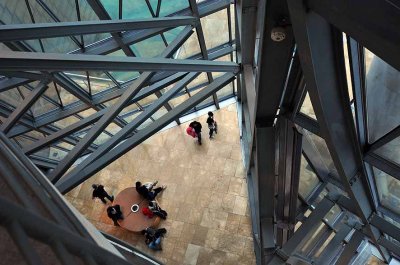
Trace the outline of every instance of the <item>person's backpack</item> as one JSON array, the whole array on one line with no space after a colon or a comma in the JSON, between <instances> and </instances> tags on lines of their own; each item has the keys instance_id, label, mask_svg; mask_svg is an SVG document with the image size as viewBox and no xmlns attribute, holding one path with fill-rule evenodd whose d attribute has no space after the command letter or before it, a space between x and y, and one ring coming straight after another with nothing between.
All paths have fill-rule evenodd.
<instances>
[{"instance_id":1,"label":"person's backpack","mask_svg":"<svg viewBox=\"0 0 400 265\"><path fill-rule=\"evenodd\" d=\"M197 135L193 128L189 126L186 130L187 134L193 137L194 139Z\"/></svg>"}]
</instances>

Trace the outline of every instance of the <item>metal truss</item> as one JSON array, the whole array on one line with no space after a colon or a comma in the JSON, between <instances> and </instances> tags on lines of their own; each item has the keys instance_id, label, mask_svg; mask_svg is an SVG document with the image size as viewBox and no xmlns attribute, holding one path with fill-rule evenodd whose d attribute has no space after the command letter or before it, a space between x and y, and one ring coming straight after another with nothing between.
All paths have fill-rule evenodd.
<instances>
[{"instance_id":1,"label":"metal truss","mask_svg":"<svg viewBox=\"0 0 400 265\"><path fill-rule=\"evenodd\" d=\"M372 166L399 180L400 167L375 151L398 137L400 133L398 124L393 124L393 129L372 143L368 143L368 134L365 61L364 46L397 70L400 61L395 50L398 45L397 33L393 26L381 31L379 25L398 25L399 9L378 1L365 1L360 7L357 1L338 2L322 1L262 1L237 1L236 11L238 22L238 62L242 63L243 69L238 79L241 90L240 100L241 136L248 183L255 251L258 264L362 264L362 247L368 242L377 248L379 258L386 263L400 258L399 215L382 204ZM300 110L308 92L316 118L309 117ZM313 173L318 183L305 195L300 193L308 183L306 170ZM278 32L284 36L283 40L273 40L272 32ZM353 100L348 98L351 89ZM365 10L376 10L372 14ZM341 32L347 33L345 39Z\"/></svg>"},{"instance_id":2,"label":"metal truss","mask_svg":"<svg viewBox=\"0 0 400 265\"><path fill-rule=\"evenodd\" d=\"M76 14L69 18L49 2L38 0L33 2L27 1L17 8L24 8L29 15L21 24L1 19L0 32L1 58L0 83L0 143L8 148L2 148L1 171L8 185L13 188L23 206L0 199L1 207L9 209L2 212L0 225L4 226L28 264L41 264L51 256L62 264L73 264L77 262L88 264L131 264L159 264L157 261L116 238L87 231L85 220L66 203L54 189L53 183L63 194L69 191L172 122L180 123L179 118L195 108L201 108L206 105L199 105L212 96L216 108L220 100L234 96L234 89L230 95L217 95L217 91L233 82L240 71L239 65L233 62L236 46L233 37L230 8L232 4L230 0L207 0L200 3L191 0L183 10L177 10L165 16L165 1L158 0L156 7L146 0L150 18L131 19L123 17L124 1L118 1L118 18L113 17L101 0L76 1L68 4ZM219 11L224 11L230 37L218 45L207 49L208 39L200 21ZM46 193L36 187L31 193L19 185L18 173L28 179L33 174L35 180L32 184L45 182ZM147 58L138 47L156 39L162 40L158 55ZM181 50L192 48L187 44L195 29L200 50L185 56L180 55ZM36 203L29 200L25 195L35 197L36 192L51 217L36 212ZM47 246L49 253L36 252L32 239L38 241ZM62 38L64 42L58 45L71 45L66 52L49 44ZM170 100L189 94L188 99L175 107ZM218 78L213 77L213 72L227 72ZM38 17L38 8L42 11L47 20ZM11 12L6 4L0 6L6 12ZM87 157L81 164L76 162L83 156ZM228 55L231 59L221 61L217 60ZM200 79L202 71L207 79ZM54 160L53 154L62 156ZM111 251L103 251L104 246ZM151 124L144 126L149 119ZM45 201L48 195L52 200ZM75 168L68 171L75 164Z\"/></svg>"},{"instance_id":3,"label":"metal truss","mask_svg":"<svg viewBox=\"0 0 400 265\"><path fill-rule=\"evenodd\" d=\"M186 7L162 17L164 0L159 0L155 6L146 0L150 19L131 19L123 17L124 1L118 1L117 15L111 15L101 0L86 0L94 18L83 18L82 6L75 0L76 19L64 22L44 1L36 0L37 5L51 18L49 23L36 23L32 3L25 3L32 23L14 24L1 21L0 40L4 48L0 52L0 92L18 97L0 101L0 138L3 148L2 172L11 172L22 165L29 173L19 173L27 179L30 173L42 182L44 178L33 163L48 175L45 186L50 186L49 180L64 194L83 182L161 129L191 110L210 97L217 108L221 99L216 92L236 79L243 152L248 184L255 252L258 264L354 264L361 259L360 251L367 241L376 247L382 260L387 263L400 257L399 214L382 203L375 168L400 181L400 166L376 152L400 136L399 123L374 142L369 142L365 47L396 69L400 71L399 46L399 10L393 3L371 0L360 3L354 0L337 2L323 1L238 0L234 3L235 30L231 30L231 0L189 1ZM85 251L84 262L91 264L113 263L126 264L122 256L100 253L96 244L86 238L85 230L69 217L64 220L67 210L63 202L48 207L57 208L49 219L28 210L35 205L22 195L23 191L14 178L3 174L9 186L14 187L23 206L1 199L2 206L17 210L2 212L2 223L15 240L22 254L33 264L40 264L40 257L33 252L27 237L39 239L40 235L58 234L52 247L63 264L72 264L78 250L67 240L79 240ZM226 10L230 38L221 45L210 48L201 20L222 10ZM158 37L163 48L156 57L146 59L136 47ZM177 56L196 30L199 52L180 60ZM66 52L50 53L48 42L61 37L73 47ZM306 195L301 191L307 183L305 170L312 173L317 182ZM308 95L316 118L300 111ZM123 255L126 244L106 236ZM170 100L187 94L189 98L175 107ZM133 72L137 74L123 80L115 72ZM65 152L61 160L52 159L50 152ZM189 87L202 72L206 80ZM167 38L168 33L180 26L180 31L171 39ZM32 223L18 219L27 211ZM216 60L227 55L235 62L221 62ZM39 222L46 224L51 229L34 229ZM15 155L18 159L11 168L4 162L12 160ZM227 72L219 78L214 78L212 72ZM86 38L108 33L92 42ZM48 111L39 111L35 108L48 105ZM108 136L104 142L95 142L102 135ZM76 163L82 156L87 156L82 162Z\"/></svg>"}]
</instances>

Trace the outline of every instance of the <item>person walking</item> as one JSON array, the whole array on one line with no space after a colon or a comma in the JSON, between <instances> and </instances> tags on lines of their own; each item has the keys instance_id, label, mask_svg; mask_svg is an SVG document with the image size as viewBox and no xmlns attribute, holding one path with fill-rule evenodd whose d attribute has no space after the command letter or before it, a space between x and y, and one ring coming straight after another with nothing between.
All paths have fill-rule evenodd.
<instances>
[{"instance_id":1,"label":"person walking","mask_svg":"<svg viewBox=\"0 0 400 265\"><path fill-rule=\"evenodd\" d=\"M110 196L105 190L103 185L93 184L92 186L93 190L92 195L92 199L97 198L99 198L105 205L106 203L105 197L106 198L112 202L114 201L114 196Z\"/></svg>"},{"instance_id":2,"label":"person walking","mask_svg":"<svg viewBox=\"0 0 400 265\"><path fill-rule=\"evenodd\" d=\"M201 131L202 127L201 123L197 122L198 121L194 121L190 123L189 126L193 128L197 136L199 145L202 145L201 136Z\"/></svg>"},{"instance_id":3,"label":"person walking","mask_svg":"<svg viewBox=\"0 0 400 265\"><path fill-rule=\"evenodd\" d=\"M213 114L210 110L210 112L208 112L208 117L206 122L207 122L209 130L209 137L210 139L213 138L213 133L215 132L217 135L217 124L215 120L214 119Z\"/></svg>"}]
</instances>

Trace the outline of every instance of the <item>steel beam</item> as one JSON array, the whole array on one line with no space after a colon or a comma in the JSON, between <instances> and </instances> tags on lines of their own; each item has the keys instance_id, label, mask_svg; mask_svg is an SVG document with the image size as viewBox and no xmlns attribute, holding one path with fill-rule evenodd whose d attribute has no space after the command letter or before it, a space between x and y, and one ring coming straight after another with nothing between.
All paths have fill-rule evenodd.
<instances>
[{"instance_id":1,"label":"steel beam","mask_svg":"<svg viewBox=\"0 0 400 265\"><path fill-rule=\"evenodd\" d=\"M132 98L136 96L143 86L154 74L154 72L145 72L139 76L129 88L123 93L115 104L109 108L109 111L104 114L101 118L89 131L85 136L68 154L60 163L58 167L52 172L49 178L53 183L57 182L68 169L82 153L102 132L131 100ZM181 45L190 35L192 31L188 29L182 31L178 36L164 51L161 56L165 58L171 57Z\"/></svg>"},{"instance_id":2,"label":"steel beam","mask_svg":"<svg viewBox=\"0 0 400 265\"><path fill-rule=\"evenodd\" d=\"M100 1L101 0L87 0L88 3L98 17L102 20L111 20L111 18L106 10ZM125 44L122 40L121 33L119 32L113 32L115 33L111 33L111 35L118 46L118 48L121 48L127 56L135 56L135 55L129 46Z\"/></svg>"},{"instance_id":3,"label":"steel beam","mask_svg":"<svg viewBox=\"0 0 400 265\"><path fill-rule=\"evenodd\" d=\"M233 80L235 75L228 73L218 78L212 83L181 104L174 108L169 112L149 125L144 129L139 131L134 135L121 144L102 156L95 162L90 164L76 175L74 182L65 182L61 179L59 183L56 183L56 187L64 194L72 189L111 163L130 150L144 141L174 120L175 119L189 110L218 90Z\"/></svg>"},{"instance_id":4,"label":"steel beam","mask_svg":"<svg viewBox=\"0 0 400 265\"><path fill-rule=\"evenodd\" d=\"M337 231L335 235L325 248L321 254L315 262L316 265L321 265L330 264L334 258L342 248L344 240L350 232L352 228L346 224L342 223L337 230Z\"/></svg>"},{"instance_id":5,"label":"steel beam","mask_svg":"<svg viewBox=\"0 0 400 265\"><path fill-rule=\"evenodd\" d=\"M62 139L67 136L84 128L94 123L100 119L102 115L108 111L108 109L104 109L97 112L88 117L83 119L64 128L34 143L24 148L23 151L28 155L38 151L43 148Z\"/></svg>"},{"instance_id":6,"label":"steel beam","mask_svg":"<svg viewBox=\"0 0 400 265\"><path fill-rule=\"evenodd\" d=\"M354 202L358 215L366 226L366 231L386 261L389 257L387 251L378 245L379 232L373 229L368 223L367 219L374 210L373 199L365 176L366 174L356 133L349 101L343 50L343 40L342 33L336 30L321 17L313 12L308 12L302 2L294 0L288 0L289 8L302 66L307 84L307 88L320 126L322 135L325 140L333 161L341 179L346 192Z\"/></svg>"},{"instance_id":7,"label":"steel beam","mask_svg":"<svg viewBox=\"0 0 400 265\"><path fill-rule=\"evenodd\" d=\"M323 17L332 24L359 42L363 46L367 48L382 59L387 62L395 68L400 71L400 53L397 51L400 46L400 33L397 26L400 24L400 7L391 1L369 0L361 2L357 0L338 0L333 4L331 0L309 0L307 6Z\"/></svg>"},{"instance_id":8,"label":"steel beam","mask_svg":"<svg viewBox=\"0 0 400 265\"><path fill-rule=\"evenodd\" d=\"M48 88L47 84L49 83L46 79L45 81L41 81L30 93L17 107L2 125L1 129L6 135L9 131L17 122L23 115L36 101L46 90Z\"/></svg>"},{"instance_id":9,"label":"steel beam","mask_svg":"<svg viewBox=\"0 0 400 265\"><path fill-rule=\"evenodd\" d=\"M381 230L381 231L397 240L399 243L400 241L400 228L393 224L388 221L382 217L381 217L376 214L374 214L371 219L370 222L371 224Z\"/></svg>"},{"instance_id":10,"label":"steel beam","mask_svg":"<svg viewBox=\"0 0 400 265\"><path fill-rule=\"evenodd\" d=\"M20 24L0 25L0 42L16 41L32 39L48 38L79 35L84 34L90 34L127 31L163 27L175 27L188 25L192 25L194 26L199 23L197 18L185 16L183 17L171 17L134 19L114 20L88 21L65 22L51 23Z\"/></svg>"},{"instance_id":11,"label":"steel beam","mask_svg":"<svg viewBox=\"0 0 400 265\"><path fill-rule=\"evenodd\" d=\"M16 52L0 52L0 58L3 62L0 66L0 71L16 70L64 71L106 71L110 70L119 71L166 71L185 72L189 71L198 72L206 71L221 72L232 72L237 73L239 70L238 64L231 62L222 62L199 60L184 60L160 58L127 57L107 56L85 55L55 54Z\"/></svg>"},{"instance_id":12,"label":"steel beam","mask_svg":"<svg viewBox=\"0 0 400 265\"><path fill-rule=\"evenodd\" d=\"M174 87L170 89L154 102L133 120L127 125L119 131L110 139L99 147L99 148L61 179L60 183L67 182L73 182L74 176L78 174L82 170L90 164L94 162L104 155L121 142L125 139L144 122L149 118L159 109L175 95L200 74L198 73L190 73L181 80L182 81L177 82Z\"/></svg>"},{"instance_id":13,"label":"steel beam","mask_svg":"<svg viewBox=\"0 0 400 265\"><path fill-rule=\"evenodd\" d=\"M364 239L364 234L363 234L357 230L355 230L348 244L346 244L342 253L341 253L339 258L335 264L338 265L346 265L350 264L351 261L354 256L357 252L357 250L361 243Z\"/></svg>"},{"instance_id":14,"label":"steel beam","mask_svg":"<svg viewBox=\"0 0 400 265\"><path fill-rule=\"evenodd\" d=\"M19 86L27 84L33 81L31 80L20 78L16 78L12 77L14 78L7 78L0 81L0 92L3 92Z\"/></svg>"},{"instance_id":15,"label":"steel beam","mask_svg":"<svg viewBox=\"0 0 400 265\"><path fill-rule=\"evenodd\" d=\"M201 23L200 23L196 25L196 32L203 60L209 60L206 45L203 31ZM200 20L200 16L196 1L197 0L189 0L189 4L194 16ZM219 105L218 98L216 94L213 94L213 100L215 105L217 109L219 109ZM206 73L207 75L208 81L210 84L213 80L213 77L210 71Z\"/></svg>"}]
</instances>

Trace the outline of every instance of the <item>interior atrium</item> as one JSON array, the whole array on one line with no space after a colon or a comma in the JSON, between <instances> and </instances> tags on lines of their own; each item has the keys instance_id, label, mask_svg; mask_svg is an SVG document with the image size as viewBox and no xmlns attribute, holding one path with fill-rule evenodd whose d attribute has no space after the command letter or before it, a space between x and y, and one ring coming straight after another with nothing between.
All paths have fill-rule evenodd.
<instances>
[{"instance_id":1,"label":"interior atrium","mask_svg":"<svg viewBox=\"0 0 400 265\"><path fill-rule=\"evenodd\" d=\"M0 0L0 264L10 265L131 264L258 264L376 265L400 263L400 1L375 0ZM194 120L202 124L201 138L194 124ZM100 185L104 186L103 193L96 195Z\"/></svg>"}]
</instances>

